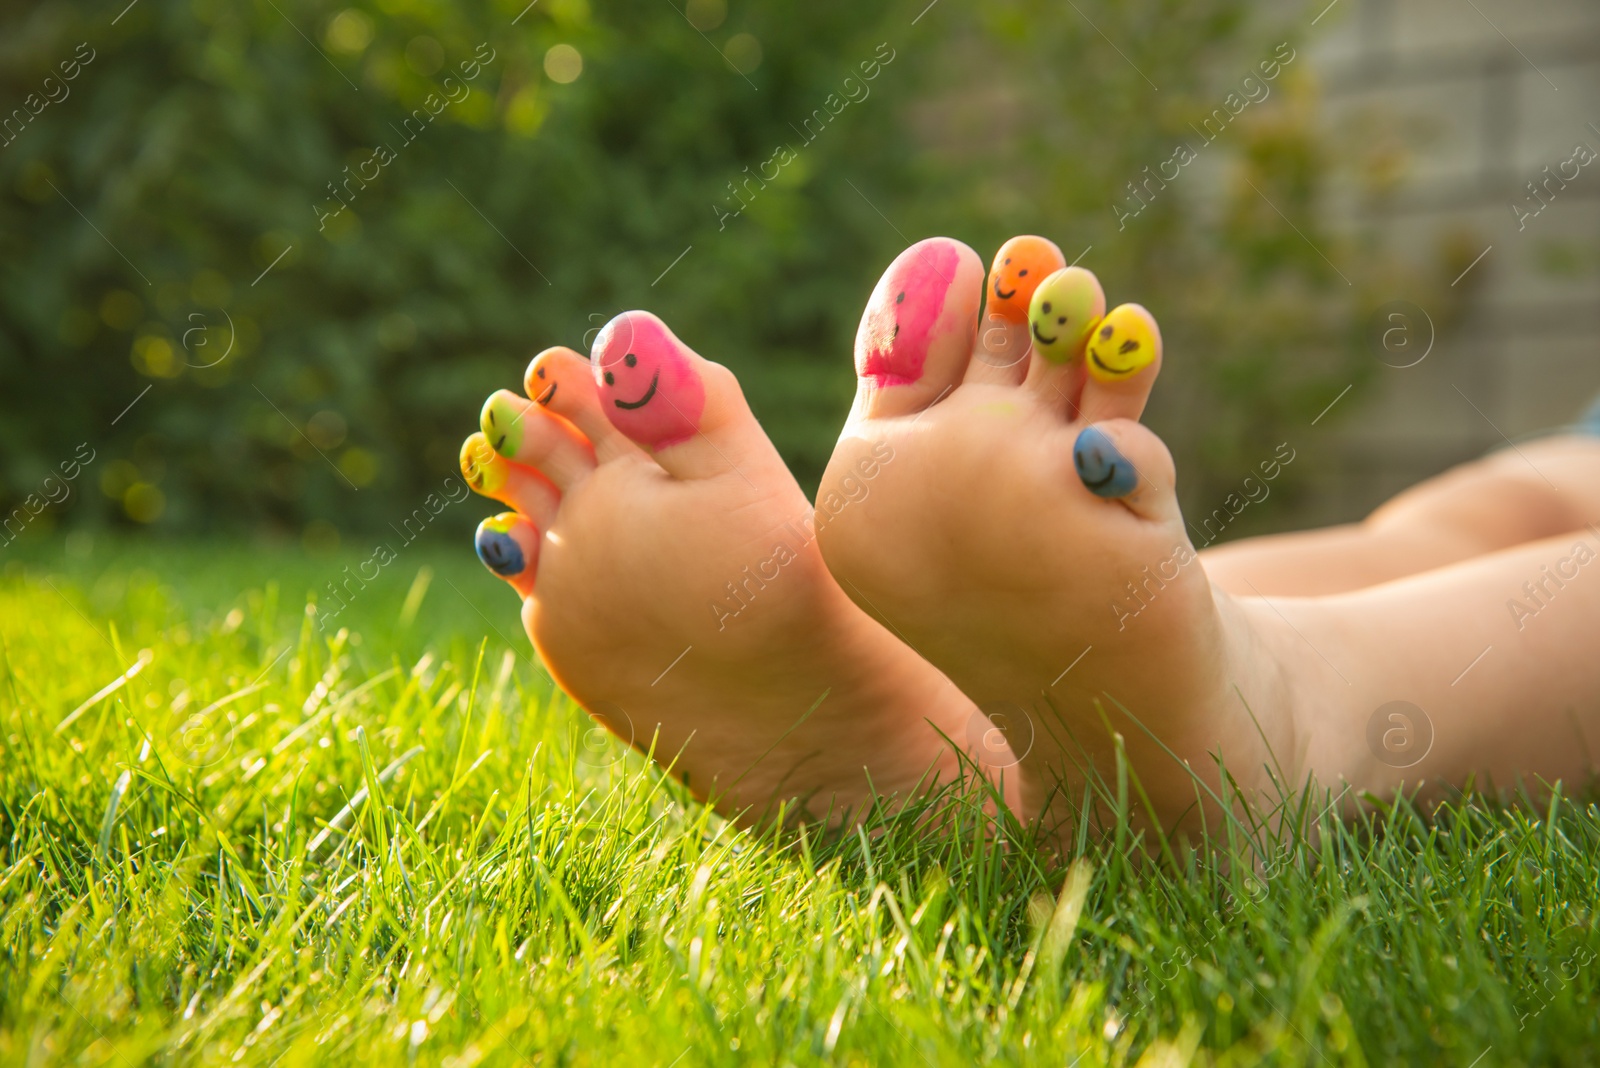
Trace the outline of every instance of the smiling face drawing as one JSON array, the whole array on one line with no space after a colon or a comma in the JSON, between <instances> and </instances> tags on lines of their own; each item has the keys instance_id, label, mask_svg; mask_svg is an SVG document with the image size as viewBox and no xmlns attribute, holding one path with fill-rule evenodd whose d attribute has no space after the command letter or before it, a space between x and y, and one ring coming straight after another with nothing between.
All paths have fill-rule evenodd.
<instances>
[{"instance_id":1,"label":"smiling face drawing","mask_svg":"<svg viewBox=\"0 0 1600 1068\"><path fill-rule=\"evenodd\" d=\"M613 424L633 440L654 450L686 440L697 432L705 401L704 387L681 343L659 319L647 312L632 311L621 314L605 326L595 340L591 360L601 402Z\"/></svg>"},{"instance_id":2,"label":"smiling face drawing","mask_svg":"<svg viewBox=\"0 0 1600 1068\"><path fill-rule=\"evenodd\" d=\"M1097 326L1087 345L1088 367L1091 375L1103 382L1120 381L1135 375L1153 362L1159 351L1159 338L1154 331L1152 321L1138 305L1124 304L1112 310Z\"/></svg>"},{"instance_id":3,"label":"smiling face drawing","mask_svg":"<svg viewBox=\"0 0 1600 1068\"><path fill-rule=\"evenodd\" d=\"M1030 332L1035 351L1053 363L1065 363L1077 358L1082 352L1086 340L1104 313L1105 301L1103 291L1093 273L1081 267L1066 267L1053 273L1041 282L1033 294L1029 309Z\"/></svg>"},{"instance_id":4,"label":"smiling face drawing","mask_svg":"<svg viewBox=\"0 0 1600 1068\"><path fill-rule=\"evenodd\" d=\"M957 277L961 257L956 243L942 237L920 241L900 254L879 281L870 298L858 329L855 345L857 375L879 386L904 385L920 381L937 325L945 310L947 294Z\"/></svg>"},{"instance_id":5,"label":"smiling face drawing","mask_svg":"<svg viewBox=\"0 0 1600 1068\"><path fill-rule=\"evenodd\" d=\"M559 383L550 375L548 366L539 366L534 373L534 380L537 384L538 388L533 391L533 400L542 406L548 407L555 397L557 393Z\"/></svg>"},{"instance_id":6,"label":"smiling face drawing","mask_svg":"<svg viewBox=\"0 0 1600 1068\"><path fill-rule=\"evenodd\" d=\"M463 476L474 491L487 496L494 496L503 488L508 480L509 469L507 460L494 450L483 433L479 432L467 438L460 451L460 465Z\"/></svg>"},{"instance_id":7,"label":"smiling face drawing","mask_svg":"<svg viewBox=\"0 0 1600 1068\"><path fill-rule=\"evenodd\" d=\"M1066 265L1059 247L1046 239L1031 234L1010 238L997 252L989 273L986 315L1014 322L1026 321L1032 295L1043 280Z\"/></svg>"}]
</instances>

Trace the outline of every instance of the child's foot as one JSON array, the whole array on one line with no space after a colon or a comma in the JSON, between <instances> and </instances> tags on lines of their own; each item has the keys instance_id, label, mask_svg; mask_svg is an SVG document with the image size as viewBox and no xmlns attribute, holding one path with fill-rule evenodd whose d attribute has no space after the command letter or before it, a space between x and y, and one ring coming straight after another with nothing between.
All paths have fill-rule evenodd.
<instances>
[{"instance_id":1,"label":"child's foot","mask_svg":"<svg viewBox=\"0 0 1600 1068\"><path fill-rule=\"evenodd\" d=\"M1213 806L1194 776L1219 793L1216 755L1246 794L1269 806L1280 799L1269 766L1287 790L1307 782L1379 793L1427 782L1585 782L1600 751L1600 689L1592 649L1600 615L1600 581L1580 578L1599 554L1595 529L1526 543L1360 591L1325 597L1235 596L1217 589L1196 559L1175 500L1173 462L1162 442L1137 422L1161 362L1159 333L1143 309L1127 304L1103 317L1099 285L1081 271L1052 274L1031 294L1029 322L1018 317L1020 295L999 302L1000 317L975 334L982 266L969 248L938 238L903 253L875 292L858 337L858 368L899 368L896 377L866 374L819 496L819 538L828 564L852 598L889 623L1004 727L1021 761L1025 810L1042 811L1058 781L1082 798L1085 764L1113 782L1118 734L1158 819L1169 827ZM892 454L865 491L852 478L861 457ZM923 331L894 308L940 309ZM1034 352L1017 359L1031 332Z\"/></svg>"},{"instance_id":2,"label":"child's foot","mask_svg":"<svg viewBox=\"0 0 1600 1068\"><path fill-rule=\"evenodd\" d=\"M813 819L861 807L872 790L903 797L924 781L951 781L959 765L941 733L962 744L973 729L974 706L941 675L850 602L824 566L813 536L809 504L754 418L731 372L692 353L652 314L628 311L608 324L595 341L593 362L566 348L547 349L527 369L527 396L499 391L483 407L482 430L463 447L463 469L472 487L517 509L483 524L477 538L479 556L524 597L522 620L543 661L560 685L608 729L672 767L696 795L757 823L777 801L799 796Z\"/></svg>"},{"instance_id":3,"label":"child's foot","mask_svg":"<svg viewBox=\"0 0 1600 1068\"><path fill-rule=\"evenodd\" d=\"M1246 786L1260 786L1269 748L1288 767L1297 745L1274 655L1260 654L1283 636L1212 589L1196 559L1176 503L1172 459L1163 444L1137 421L1161 364L1160 333L1144 308L1127 304L1102 317L1105 301L1093 276L1077 267L1042 278L1017 279L1008 258L1023 238L1000 250L994 270L1008 285L981 331L977 329L984 274L980 259L966 246L943 238L920 242L897 258L872 296L857 342L859 394L819 493L819 517L851 496L852 474L865 457L892 453L863 493L818 530L824 556L847 593L944 672L1003 727L1022 762L1024 804L1038 813L1059 779L1080 799L1086 763L1114 782L1115 744L1107 728L1123 735L1131 762L1164 820L1195 804L1196 787L1163 745L1215 786L1211 753L1219 751Z\"/></svg>"}]
</instances>

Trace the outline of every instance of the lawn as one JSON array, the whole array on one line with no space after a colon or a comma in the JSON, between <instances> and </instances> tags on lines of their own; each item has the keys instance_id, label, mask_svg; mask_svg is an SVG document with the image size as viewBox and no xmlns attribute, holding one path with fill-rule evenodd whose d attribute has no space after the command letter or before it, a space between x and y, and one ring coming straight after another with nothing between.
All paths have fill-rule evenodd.
<instances>
[{"instance_id":1,"label":"lawn","mask_svg":"<svg viewBox=\"0 0 1600 1068\"><path fill-rule=\"evenodd\" d=\"M1225 826L1207 850L1172 853L1121 825L1082 829L1079 865L1063 870L1042 862L1019 828L987 825L969 797L951 836L885 816L855 835L751 835L706 812L638 756L600 737L533 661L508 591L469 557L410 548L322 630L304 606L360 554L310 560L286 549L110 544L81 537L0 557L0 1059L5 1064L893 1064L1581 1064L1600 1056L1600 807L1572 796L1510 804L1467 798L1431 814L1398 802L1341 824L1310 797L1281 834Z\"/></svg>"}]
</instances>

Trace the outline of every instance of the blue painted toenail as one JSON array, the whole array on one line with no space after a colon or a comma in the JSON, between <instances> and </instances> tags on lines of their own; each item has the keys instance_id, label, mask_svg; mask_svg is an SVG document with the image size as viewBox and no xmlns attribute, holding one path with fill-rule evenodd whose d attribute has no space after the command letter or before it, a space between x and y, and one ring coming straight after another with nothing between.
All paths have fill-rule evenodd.
<instances>
[{"instance_id":1,"label":"blue painted toenail","mask_svg":"<svg viewBox=\"0 0 1600 1068\"><path fill-rule=\"evenodd\" d=\"M486 523L478 529L475 540L476 552L482 562L492 571L499 575L508 577L520 574L526 566L522 547L506 532L493 529Z\"/></svg>"},{"instance_id":2,"label":"blue painted toenail","mask_svg":"<svg viewBox=\"0 0 1600 1068\"><path fill-rule=\"evenodd\" d=\"M1104 498L1117 498L1131 494L1137 485L1138 476L1133 466L1119 451L1109 437L1097 427L1091 426L1081 432L1074 446L1074 461L1077 472L1085 485L1093 493Z\"/></svg>"}]
</instances>

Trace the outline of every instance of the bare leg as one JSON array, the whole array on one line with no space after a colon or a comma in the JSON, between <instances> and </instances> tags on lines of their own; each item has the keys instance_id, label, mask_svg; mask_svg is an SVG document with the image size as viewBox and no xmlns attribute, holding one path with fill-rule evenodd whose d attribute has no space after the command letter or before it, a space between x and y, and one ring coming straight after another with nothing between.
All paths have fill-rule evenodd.
<instances>
[{"instance_id":1,"label":"bare leg","mask_svg":"<svg viewBox=\"0 0 1600 1068\"><path fill-rule=\"evenodd\" d=\"M1600 436L1565 434L1523 444L1459 466L1403 492L1358 523L1310 531L1245 539L1199 553L1213 582L1229 592L1269 595L1313 595L1358 589L1600 523Z\"/></svg>"}]
</instances>

